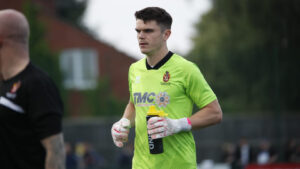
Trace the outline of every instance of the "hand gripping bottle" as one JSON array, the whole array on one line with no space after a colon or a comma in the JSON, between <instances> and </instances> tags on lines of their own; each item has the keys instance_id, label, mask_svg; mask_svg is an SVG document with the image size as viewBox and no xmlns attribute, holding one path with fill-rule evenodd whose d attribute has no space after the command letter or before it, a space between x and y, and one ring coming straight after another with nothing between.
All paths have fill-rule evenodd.
<instances>
[{"instance_id":1,"label":"hand gripping bottle","mask_svg":"<svg viewBox=\"0 0 300 169\"><path fill-rule=\"evenodd\" d=\"M148 137L149 149L151 154L158 154L163 153L163 143L162 138L156 139L152 139L150 135L148 133ZM146 119L147 121L147 123L151 116L152 117L157 116L161 117L166 116L168 115L162 111L158 110L155 109L155 106L150 106L149 110L148 110Z\"/></svg>"}]
</instances>

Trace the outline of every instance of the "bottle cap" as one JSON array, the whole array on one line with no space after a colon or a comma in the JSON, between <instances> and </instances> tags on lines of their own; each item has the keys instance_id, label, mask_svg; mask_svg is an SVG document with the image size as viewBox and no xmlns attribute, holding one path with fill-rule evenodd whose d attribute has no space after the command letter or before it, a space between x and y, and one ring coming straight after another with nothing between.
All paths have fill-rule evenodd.
<instances>
[{"instance_id":1,"label":"bottle cap","mask_svg":"<svg viewBox=\"0 0 300 169\"><path fill-rule=\"evenodd\" d=\"M156 110L155 106L153 105L151 106L150 107L147 113L148 116L158 116L161 117L169 115L164 112L165 111L160 110Z\"/></svg>"}]
</instances>

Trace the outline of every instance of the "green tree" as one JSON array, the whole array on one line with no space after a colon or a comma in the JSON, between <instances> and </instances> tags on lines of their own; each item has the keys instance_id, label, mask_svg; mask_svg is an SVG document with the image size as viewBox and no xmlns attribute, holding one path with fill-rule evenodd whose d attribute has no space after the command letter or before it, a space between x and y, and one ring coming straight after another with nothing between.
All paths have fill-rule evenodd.
<instances>
[{"instance_id":1,"label":"green tree","mask_svg":"<svg viewBox=\"0 0 300 169\"><path fill-rule=\"evenodd\" d=\"M57 16L66 22L72 25L85 30L86 29L87 29L80 21L82 16L85 11L87 3L87 1L85 0L80 0L82 1L76 0L56 0L55 3L56 12Z\"/></svg>"},{"instance_id":2,"label":"green tree","mask_svg":"<svg viewBox=\"0 0 300 169\"><path fill-rule=\"evenodd\" d=\"M53 79L55 83L58 87L63 98L64 100L65 96L65 90L63 89L62 82L62 78L61 73L59 67L59 63L58 59L57 54L50 49L45 39L45 35L46 29L42 22L38 19L39 11L36 5L30 1L26 1L23 5L23 12L24 14L28 20L30 27L30 37L29 44L30 58L32 63L33 63L49 74L49 76Z\"/></svg>"},{"instance_id":3,"label":"green tree","mask_svg":"<svg viewBox=\"0 0 300 169\"><path fill-rule=\"evenodd\" d=\"M46 30L45 27L42 22L38 19L38 15L39 13L38 9L32 2L28 1L24 4L24 13L28 20L30 27L30 34L29 49L30 53L31 61L36 64L44 70L54 79L59 83L57 84L61 84L61 77L59 69L59 64L57 54L50 50L49 46L45 40L45 34Z\"/></svg>"},{"instance_id":4,"label":"green tree","mask_svg":"<svg viewBox=\"0 0 300 169\"><path fill-rule=\"evenodd\" d=\"M224 111L277 111L281 110L290 111L299 111L300 109L297 103L300 101L299 88L300 83L298 65L300 62L300 27L299 23L300 11L300 1L292 0L229 0L225 1L219 0L214 0L212 9L208 13L204 15L195 27L197 31L197 35L193 38L194 46L189 55L191 60L197 63L218 96Z\"/></svg>"}]
</instances>

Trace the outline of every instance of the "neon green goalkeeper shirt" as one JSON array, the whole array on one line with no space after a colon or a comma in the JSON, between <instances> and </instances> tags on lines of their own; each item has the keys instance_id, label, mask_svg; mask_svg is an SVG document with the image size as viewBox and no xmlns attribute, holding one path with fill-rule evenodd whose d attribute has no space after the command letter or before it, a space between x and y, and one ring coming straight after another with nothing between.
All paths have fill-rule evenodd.
<instances>
[{"instance_id":1,"label":"neon green goalkeeper shirt","mask_svg":"<svg viewBox=\"0 0 300 169\"><path fill-rule=\"evenodd\" d=\"M150 154L148 142L146 119L146 115L151 105L155 105L157 110L162 110L168 114L168 118L177 119L191 116L194 102L200 109L215 100L216 96L207 83L197 66L191 62L176 54L169 52L164 59L157 64L161 64L158 69L149 69L146 63L146 58L140 60L130 66L129 73L129 80L130 100L135 106L136 115L135 120L135 138L133 164L133 169L196 169L196 148L192 132L182 132L163 138L163 146L164 152L160 154Z\"/></svg>"}]
</instances>

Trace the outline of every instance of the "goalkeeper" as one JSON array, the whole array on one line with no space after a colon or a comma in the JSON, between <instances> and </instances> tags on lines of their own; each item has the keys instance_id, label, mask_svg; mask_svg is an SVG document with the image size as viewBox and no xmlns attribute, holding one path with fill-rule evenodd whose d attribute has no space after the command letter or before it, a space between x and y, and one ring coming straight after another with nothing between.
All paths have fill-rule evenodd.
<instances>
[{"instance_id":1,"label":"goalkeeper","mask_svg":"<svg viewBox=\"0 0 300 169\"><path fill-rule=\"evenodd\" d=\"M219 123L222 119L222 112L216 97L214 93L207 83L197 66L191 62L176 54L168 50L167 41L171 34L172 17L163 9L158 7L149 7L135 12L136 22L136 28L138 43L141 51L146 57L138 61L130 66L128 77L129 81L130 100L126 107L122 118L112 126L111 132L113 140L116 146L122 147L127 140L130 127L135 127L135 136L133 164L133 169L196 169L196 149L194 139L191 130L202 128ZM163 153L157 154L152 154L149 152L148 133L152 139L163 138ZM146 117L149 107L154 105L158 109L167 113L169 117L151 117L147 125ZM194 102L198 106L199 111L192 115L192 111Z\"/></svg>"}]
</instances>

